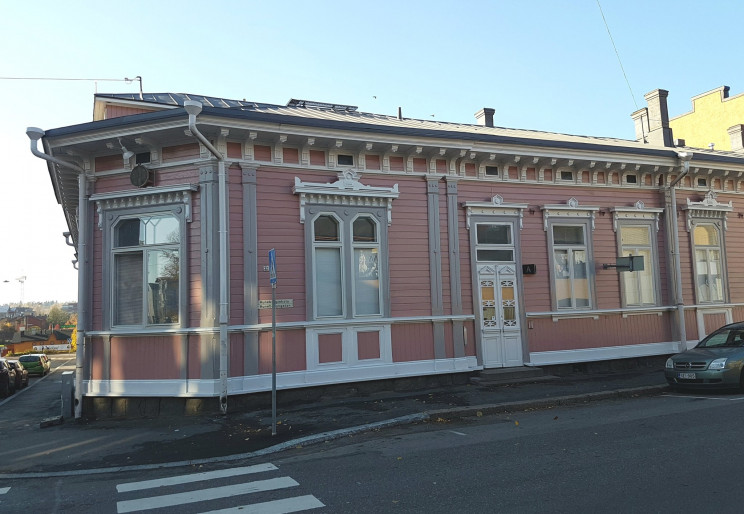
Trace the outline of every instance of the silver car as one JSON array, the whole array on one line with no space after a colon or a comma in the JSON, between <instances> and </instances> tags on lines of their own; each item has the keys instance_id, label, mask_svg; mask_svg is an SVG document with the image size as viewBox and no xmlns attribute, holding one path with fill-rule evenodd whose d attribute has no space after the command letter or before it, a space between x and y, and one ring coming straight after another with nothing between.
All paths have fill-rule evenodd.
<instances>
[{"instance_id":1,"label":"silver car","mask_svg":"<svg viewBox=\"0 0 744 514\"><path fill-rule=\"evenodd\" d=\"M665 377L670 386L675 389L690 388L708 389L713 388L738 388L744 390L744 321L724 326L709 335L699 342L694 348L672 356L666 361L665 370Z\"/></svg>"}]
</instances>

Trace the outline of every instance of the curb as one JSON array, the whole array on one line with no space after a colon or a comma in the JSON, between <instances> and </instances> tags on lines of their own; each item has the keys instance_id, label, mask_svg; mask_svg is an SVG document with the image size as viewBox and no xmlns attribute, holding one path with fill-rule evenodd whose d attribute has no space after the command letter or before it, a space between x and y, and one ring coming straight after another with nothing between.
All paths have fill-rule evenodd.
<instances>
[{"instance_id":1,"label":"curb","mask_svg":"<svg viewBox=\"0 0 744 514\"><path fill-rule=\"evenodd\" d=\"M655 395L669 389L667 384L656 386L648 386L557 397L535 400L530 400L433 410L362 425L307 436L291 440L256 451L225 456L152 464L123 466L77 470L42 472L0 473L0 479L39 478L47 478L67 476L79 476L173 468L214 463L229 462L275 454L290 448L297 448L330 441L372 430L404 425L444 417L463 417L510 412L531 409L538 409L579 404L610 399Z\"/></svg>"}]
</instances>

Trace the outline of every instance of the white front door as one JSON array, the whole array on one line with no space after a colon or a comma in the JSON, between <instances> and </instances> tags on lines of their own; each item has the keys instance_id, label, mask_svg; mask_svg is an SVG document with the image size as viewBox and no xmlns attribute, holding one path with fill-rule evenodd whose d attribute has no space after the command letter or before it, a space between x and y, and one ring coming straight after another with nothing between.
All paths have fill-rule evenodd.
<instances>
[{"instance_id":1,"label":"white front door","mask_svg":"<svg viewBox=\"0 0 744 514\"><path fill-rule=\"evenodd\" d=\"M515 263L478 264L478 292L481 311L481 333L483 353L483 364L486 368L523 366L523 362L517 281L518 277Z\"/></svg>"}]
</instances>

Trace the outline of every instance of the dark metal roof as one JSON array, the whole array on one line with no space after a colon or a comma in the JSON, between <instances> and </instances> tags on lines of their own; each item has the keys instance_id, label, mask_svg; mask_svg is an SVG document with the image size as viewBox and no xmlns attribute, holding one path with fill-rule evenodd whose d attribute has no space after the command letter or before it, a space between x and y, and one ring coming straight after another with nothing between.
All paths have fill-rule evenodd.
<instances>
[{"instance_id":1,"label":"dark metal roof","mask_svg":"<svg viewBox=\"0 0 744 514\"><path fill-rule=\"evenodd\" d=\"M541 147L613 152L635 155L674 157L681 148L653 146L635 141L616 138L573 135L530 130L422 120L370 113L360 112L353 106L291 99L286 106L181 93L146 93L141 98L138 93L119 94L96 94L96 98L127 101L163 106L165 110L115 118L48 130L46 137L57 137L116 127L122 127L187 116L180 108L186 100L200 101L204 107L200 115L326 129L347 130L390 135L439 138L475 142L522 145ZM696 159L704 155L707 161L743 163L744 157L741 153L692 148L683 148L694 152Z\"/></svg>"}]
</instances>

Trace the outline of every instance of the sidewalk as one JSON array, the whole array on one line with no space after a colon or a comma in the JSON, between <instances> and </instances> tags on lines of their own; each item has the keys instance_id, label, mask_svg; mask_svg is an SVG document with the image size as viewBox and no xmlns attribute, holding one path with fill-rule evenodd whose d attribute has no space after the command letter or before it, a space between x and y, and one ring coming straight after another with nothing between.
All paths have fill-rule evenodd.
<instances>
[{"instance_id":1,"label":"sidewalk","mask_svg":"<svg viewBox=\"0 0 744 514\"><path fill-rule=\"evenodd\" d=\"M0 403L0 442L3 458L0 464L0 478L26 473L65 474L134 466L162 467L208 460L234 460L273 453L289 447L301 446L393 425L434 422L455 418L579 403L611 398L657 394L667 389L662 369L653 367L602 373L577 373L522 383L491 385L486 384L453 386L407 392L381 391L373 394L339 397L326 396L310 403L282 404L281 390L278 395L277 416L277 435L271 436L271 406L249 413L240 412L189 417L124 420L67 420L60 425L40 429L41 420L60 414L61 371L74 369L74 357L62 360L58 355L54 361L55 372Z\"/></svg>"}]
</instances>

